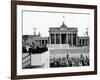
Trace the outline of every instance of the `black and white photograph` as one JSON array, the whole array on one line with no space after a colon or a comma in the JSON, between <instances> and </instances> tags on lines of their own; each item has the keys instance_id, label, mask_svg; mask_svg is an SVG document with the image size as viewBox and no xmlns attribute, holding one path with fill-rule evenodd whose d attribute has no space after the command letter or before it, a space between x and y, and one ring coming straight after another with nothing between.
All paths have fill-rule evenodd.
<instances>
[{"instance_id":1,"label":"black and white photograph","mask_svg":"<svg viewBox=\"0 0 100 80\"><path fill-rule=\"evenodd\" d=\"M16 79L28 78L32 78L51 77L66 76L79 75L83 75L96 74L97 72L97 60L96 62L97 56L97 36L96 31L97 33L97 24L96 26L97 20L97 7L94 5L86 5L70 4L52 3L32 2L16 1L18 2L13 2L12 13L12 42L12 69L13 75L14 75L18 78Z\"/></svg>"},{"instance_id":2,"label":"black and white photograph","mask_svg":"<svg viewBox=\"0 0 100 80\"><path fill-rule=\"evenodd\" d=\"M67 12L63 12L39 11L29 10L24 11L24 9L22 13L23 19L23 24L22 28L23 32L22 39L22 56L23 54L22 61L22 67L23 69L27 69L32 68L32 69L37 68L47 68L64 67L89 66L90 60L89 56L90 54L90 36L89 32L90 26L90 15L87 13L77 13L66 11Z\"/></svg>"}]
</instances>

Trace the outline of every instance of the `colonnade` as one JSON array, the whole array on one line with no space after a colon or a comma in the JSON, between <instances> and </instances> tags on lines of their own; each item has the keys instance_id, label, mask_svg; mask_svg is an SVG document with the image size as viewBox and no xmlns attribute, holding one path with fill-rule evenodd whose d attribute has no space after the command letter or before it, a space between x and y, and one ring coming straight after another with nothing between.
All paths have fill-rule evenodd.
<instances>
[{"instance_id":1,"label":"colonnade","mask_svg":"<svg viewBox=\"0 0 100 80\"><path fill-rule=\"evenodd\" d=\"M61 33L63 34L59 33L60 34L56 33L52 33L51 35L50 33L50 37L49 41L50 39L50 44L65 44L76 45L76 39L77 41L76 37L76 34L71 33L67 34L68 33Z\"/></svg>"},{"instance_id":2,"label":"colonnade","mask_svg":"<svg viewBox=\"0 0 100 80\"><path fill-rule=\"evenodd\" d=\"M40 43L39 44L41 47L43 46L46 46L48 42L48 40L36 40L36 43Z\"/></svg>"}]
</instances>

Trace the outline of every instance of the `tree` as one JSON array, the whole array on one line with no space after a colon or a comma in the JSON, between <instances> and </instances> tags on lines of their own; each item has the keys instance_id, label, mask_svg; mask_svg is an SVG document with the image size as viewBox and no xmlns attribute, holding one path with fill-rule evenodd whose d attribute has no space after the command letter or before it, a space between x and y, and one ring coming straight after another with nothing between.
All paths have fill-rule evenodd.
<instances>
[{"instance_id":1,"label":"tree","mask_svg":"<svg viewBox=\"0 0 100 80\"><path fill-rule=\"evenodd\" d=\"M29 36L27 35L23 35L22 38L24 41L25 43L27 41Z\"/></svg>"}]
</instances>

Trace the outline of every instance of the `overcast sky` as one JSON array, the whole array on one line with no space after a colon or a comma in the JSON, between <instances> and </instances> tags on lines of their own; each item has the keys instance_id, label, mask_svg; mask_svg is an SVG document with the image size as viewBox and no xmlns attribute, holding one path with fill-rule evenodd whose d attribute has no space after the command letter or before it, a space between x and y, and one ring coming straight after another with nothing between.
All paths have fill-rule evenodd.
<instances>
[{"instance_id":1,"label":"overcast sky","mask_svg":"<svg viewBox=\"0 0 100 80\"><path fill-rule=\"evenodd\" d=\"M90 15L88 14L84 14L80 13L82 14L76 13L68 13L70 12L66 13L68 12L64 13L47 12L43 12L29 11L31 12L27 11L23 11L23 34L26 35L24 34L30 35L34 34L34 32L33 28L37 28L36 33L37 35L39 31L40 32L42 36L46 37L49 36L49 31L48 33L49 27L60 27L62 25L63 21L64 21L67 26L71 28L72 27L78 28L78 34L79 36L83 36L86 30L86 28L89 28L90 26L90 17L89 19ZM63 17L64 15L64 19Z\"/></svg>"}]
</instances>

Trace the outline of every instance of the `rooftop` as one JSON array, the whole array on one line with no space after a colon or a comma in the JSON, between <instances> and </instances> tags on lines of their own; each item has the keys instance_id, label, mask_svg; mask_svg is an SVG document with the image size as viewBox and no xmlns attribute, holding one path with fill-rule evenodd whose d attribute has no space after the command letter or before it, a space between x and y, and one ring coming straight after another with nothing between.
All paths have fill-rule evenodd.
<instances>
[{"instance_id":1,"label":"rooftop","mask_svg":"<svg viewBox=\"0 0 100 80\"><path fill-rule=\"evenodd\" d=\"M65 25L64 21L60 27L51 27L50 26L49 31L63 31L61 30L66 31L77 31L77 28L73 27L69 28L69 27L66 26L68 25Z\"/></svg>"}]
</instances>

